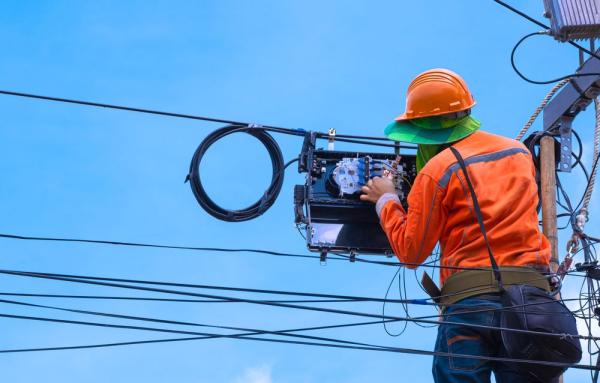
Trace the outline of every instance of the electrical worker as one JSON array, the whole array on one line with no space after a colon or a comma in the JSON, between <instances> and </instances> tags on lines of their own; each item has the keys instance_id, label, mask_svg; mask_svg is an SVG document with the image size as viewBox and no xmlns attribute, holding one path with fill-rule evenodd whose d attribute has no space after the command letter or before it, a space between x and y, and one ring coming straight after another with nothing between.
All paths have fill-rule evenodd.
<instances>
[{"instance_id":1,"label":"electrical worker","mask_svg":"<svg viewBox=\"0 0 600 383\"><path fill-rule=\"evenodd\" d=\"M475 102L464 80L454 72L444 69L432 69L419 74L408 86L405 112L384 129L386 136L393 140L418 144L417 159L417 176L408 197L408 210L404 209L397 196L393 182L388 178L373 178L362 190L361 200L374 202L380 222L397 257L407 268L416 268L429 256L439 241L441 249L440 263L441 303L445 321L500 327L500 301L498 286L490 272L481 269L490 267L490 260L461 168L449 147L454 146L464 159L480 205L484 223L495 258L501 269L504 284L528 284L550 291L545 277L535 278L519 269L548 272L551 253L549 242L539 229L537 211L538 193L533 162L529 151L518 141L479 130L481 123L470 115ZM434 382L447 383L489 382L492 370L498 383L538 382L518 368L523 365L449 356L435 356L433 362ZM440 324L434 351L445 353L497 357L507 357L499 331L456 325Z\"/></svg>"}]
</instances>

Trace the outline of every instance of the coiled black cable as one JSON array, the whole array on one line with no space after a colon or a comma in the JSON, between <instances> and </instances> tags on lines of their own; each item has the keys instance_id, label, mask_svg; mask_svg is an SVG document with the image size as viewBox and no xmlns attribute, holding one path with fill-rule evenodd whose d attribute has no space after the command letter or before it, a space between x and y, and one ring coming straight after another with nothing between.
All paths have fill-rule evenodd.
<instances>
[{"instance_id":1,"label":"coiled black cable","mask_svg":"<svg viewBox=\"0 0 600 383\"><path fill-rule=\"evenodd\" d=\"M253 219L261 215L273 205L281 189L283 182L283 174L286 167L298 159L292 160L285 165L280 147L271 135L259 126L245 125L228 125L210 133L201 143L196 150L190 164L190 170L185 182L190 181L190 186L197 201L204 210L217 219L230 222L239 222ZM247 133L260 141L268 151L272 165L272 177L271 182L261 198L253 204L243 209L237 210L228 210L217 205L207 194L202 184L200 164L204 155L211 145L220 139L231 134L240 132Z\"/></svg>"},{"instance_id":2,"label":"coiled black cable","mask_svg":"<svg viewBox=\"0 0 600 383\"><path fill-rule=\"evenodd\" d=\"M517 67L515 61L515 54L518 48L523 42L531 37L539 35L550 35L545 31L538 31L526 35L519 40L514 46L511 52L510 58L512 67L514 71L518 76L524 80L529 83L540 85L555 83L566 79L578 77L593 76L600 76L600 73L596 72L590 73L574 73L549 80L545 80L541 81L531 79L523 74ZM594 53L587 50L586 51L595 57L597 56Z\"/></svg>"}]
</instances>

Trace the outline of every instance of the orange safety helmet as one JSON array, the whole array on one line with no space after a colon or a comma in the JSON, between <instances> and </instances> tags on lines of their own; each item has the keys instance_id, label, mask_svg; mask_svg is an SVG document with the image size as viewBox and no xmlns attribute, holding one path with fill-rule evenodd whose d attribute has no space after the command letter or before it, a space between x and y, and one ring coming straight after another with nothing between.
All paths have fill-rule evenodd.
<instances>
[{"instance_id":1,"label":"orange safety helmet","mask_svg":"<svg viewBox=\"0 0 600 383\"><path fill-rule=\"evenodd\" d=\"M462 77L451 70L437 68L428 70L418 75L410 84L407 91L405 112L396 118L396 121L402 121L426 117L445 115L465 111L471 108L475 105L475 101Z\"/></svg>"}]
</instances>

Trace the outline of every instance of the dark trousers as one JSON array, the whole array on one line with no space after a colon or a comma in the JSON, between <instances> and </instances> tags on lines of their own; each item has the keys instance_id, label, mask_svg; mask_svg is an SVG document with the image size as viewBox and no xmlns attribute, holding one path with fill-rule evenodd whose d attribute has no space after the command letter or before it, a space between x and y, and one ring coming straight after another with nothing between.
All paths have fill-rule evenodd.
<instances>
[{"instance_id":1,"label":"dark trousers","mask_svg":"<svg viewBox=\"0 0 600 383\"><path fill-rule=\"evenodd\" d=\"M497 383L538 383L540 381L517 369L516 363L495 362L477 359L454 357L435 357L433 363L433 375L435 383L480 383L489 382L493 371ZM435 350L441 352L456 354L498 357L507 357L500 335L497 330L493 330L455 325L443 324L439 326ZM444 312L444 321L486 325L500 327L500 311L496 310L483 311L487 309L501 309L502 305L498 296L492 295L486 295L463 299L456 304L447 308ZM554 382L543 382L548 383L559 382L557 378ZM468 311L481 310L480 312L470 312Z\"/></svg>"}]
</instances>

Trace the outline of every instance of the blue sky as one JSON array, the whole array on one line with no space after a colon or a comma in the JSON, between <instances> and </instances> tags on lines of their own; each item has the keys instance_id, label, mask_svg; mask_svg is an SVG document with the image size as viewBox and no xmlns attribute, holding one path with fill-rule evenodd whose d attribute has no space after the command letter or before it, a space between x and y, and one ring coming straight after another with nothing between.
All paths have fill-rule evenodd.
<instances>
[{"instance_id":1,"label":"blue sky","mask_svg":"<svg viewBox=\"0 0 600 383\"><path fill-rule=\"evenodd\" d=\"M403 109L405 87L416 74L431 67L449 67L465 76L478 103L473 112L487 130L513 138L550 87L527 84L513 73L508 60L511 47L523 35L539 28L489 1L255 1L103 1L4 1L0 7L0 29L2 49L0 88L322 131L334 126L339 133L381 135L384 126ZM220 125L1 96L0 143L0 231L14 234L81 237L207 246L265 248L291 252L305 252L304 244L293 225L292 190L304 177L289 169L280 197L272 209L256 220L233 224L215 220L200 209L184 180L193 151L205 136ZM224 339L107 349L1 355L0 368L5 382L206 382L217 383L431 381L429 357L258 343ZM233 255L0 240L2 268L383 297L395 269L334 261L322 267L317 261L271 258L248 254ZM244 327L275 329L353 322L355 318L233 304L191 304L21 299L27 301L95 310ZM268 157L260 145L248 137L231 137L216 144L207 156L206 188L226 207L242 207L258 199L267 184L270 170ZM161 334L1 319L0 349L68 345L159 338ZM545 36L525 43L517 58L521 69L539 80L567 74L577 67L577 51ZM433 349L435 330L410 325L404 335L392 339L378 326L323 332L319 335L404 347ZM118 290L4 276L0 279L3 292L40 292L70 294L129 294ZM585 163L590 164L593 115L589 110L574 122L586 142ZM41 310L19 309L4 303L0 312L86 320L95 318ZM297 155L302 142L292 137L277 137L287 160ZM584 182L578 173L563 177L575 199L580 195ZM543 12L542 0L517 4L536 18ZM340 307L379 313L380 304L354 303ZM423 297L411 272L407 273L409 297ZM584 379L586 374L570 370L569 381ZM567 281L567 291L577 291L576 281ZM592 199L592 213L598 213L597 198ZM403 315L399 307L390 307L390 313ZM590 229L599 223L592 215Z\"/></svg>"}]
</instances>

